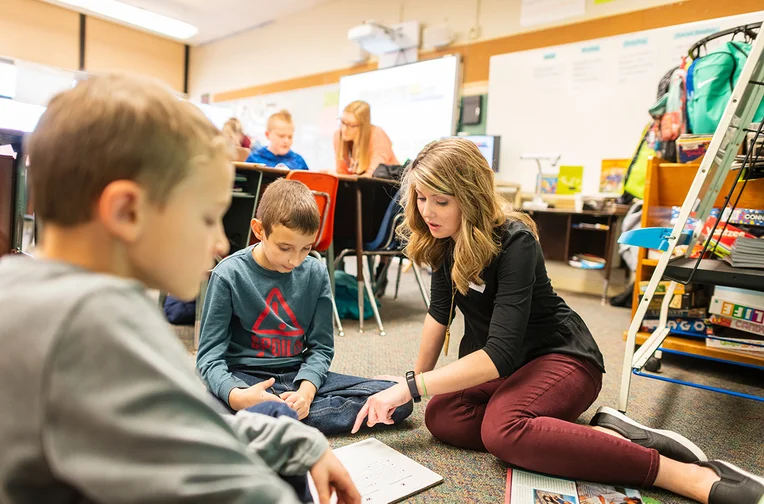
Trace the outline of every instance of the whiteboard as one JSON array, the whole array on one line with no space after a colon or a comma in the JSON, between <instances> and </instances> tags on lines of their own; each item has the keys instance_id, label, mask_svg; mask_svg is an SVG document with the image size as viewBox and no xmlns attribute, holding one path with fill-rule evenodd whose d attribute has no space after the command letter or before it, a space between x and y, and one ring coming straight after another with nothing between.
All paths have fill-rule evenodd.
<instances>
[{"instance_id":1,"label":"whiteboard","mask_svg":"<svg viewBox=\"0 0 764 504\"><path fill-rule=\"evenodd\" d=\"M215 103L215 106L229 107L230 113L242 122L244 132L256 142L267 146L265 134L267 120L270 115L280 110L285 109L291 112L295 128L292 150L302 156L311 170L327 169L334 170L336 165L332 141L333 134L338 129L337 114L339 84L330 84L245 98L227 102Z\"/></svg>"},{"instance_id":2,"label":"whiteboard","mask_svg":"<svg viewBox=\"0 0 764 504\"><path fill-rule=\"evenodd\" d=\"M650 120L648 109L655 102L658 83L667 71L679 65L681 58L695 42L712 33L742 24L764 20L763 12L759 12L587 41L495 56L490 59L487 135L501 135L500 179L522 183L523 190L531 191L535 189L537 169L534 161L520 161L520 155L526 153L561 153L560 165L584 166L583 193L598 192L602 159L630 158L636 149L642 130Z\"/></svg>"},{"instance_id":3,"label":"whiteboard","mask_svg":"<svg viewBox=\"0 0 764 504\"><path fill-rule=\"evenodd\" d=\"M458 102L461 83L461 60L459 56L447 56L440 58L342 77L339 89L339 113L349 103L356 100L366 101L370 105L372 124L381 127L391 139L396 157L401 164L407 159L413 159L426 144L434 140L454 135L458 113Z\"/></svg>"}]
</instances>

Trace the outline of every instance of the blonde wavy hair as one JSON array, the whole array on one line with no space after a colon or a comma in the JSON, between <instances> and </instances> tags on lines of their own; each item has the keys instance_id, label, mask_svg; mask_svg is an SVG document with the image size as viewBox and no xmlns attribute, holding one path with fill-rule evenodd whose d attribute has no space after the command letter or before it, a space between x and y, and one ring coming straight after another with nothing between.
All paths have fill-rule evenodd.
<instances>
[{"instance_id":1,"label":"blonde wavy hair","mask_svg":"<svg viewBox=\"0 0 764 504\"><path fill-rule=\"evenodd\" d=\"M508 219L521 221L538 239L536 224L528 215L519 211L504 212L495 189L494 175L486 160L473 142L460 138L448 138L429 143L407 168L403 176L401 203L404 207L404 221L397 231L407 242L406 255L417 264L427 264L437 270L442 266L447 253L452 246L454 261L451 276L459 292L465 295L468 291L470 282L480 285L484 283L479 274L500 254L501 237L494 231ZM454 197L462 213L461 224L457 235L449 238L434 238L418 210L416 192L418 188L435 193Z\"/></svg>"},{"instance_id":2,"label":"blonde wavy hair","mask_svg":"<svg viewBox=\"0 0 764 504\"><path fill-rule=\"evenodd\" d=\"M348 104L343 111L354 115L358 123L359 132L354 142L343 141L341 137L336 155L338 160L351 159L355 160L357 163L355 170L355 174L361 174L367 171L369 167L370 157L371 124L370 113L370 107L368 103L364 101L357 100Z\"/></svg>"}]
</instances>

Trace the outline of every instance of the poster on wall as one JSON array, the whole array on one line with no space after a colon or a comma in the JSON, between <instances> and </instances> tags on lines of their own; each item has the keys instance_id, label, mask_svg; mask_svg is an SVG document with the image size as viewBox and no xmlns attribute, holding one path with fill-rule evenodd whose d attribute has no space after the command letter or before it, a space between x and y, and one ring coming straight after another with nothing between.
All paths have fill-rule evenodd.
<instances>
[{"instance_id":1,"label":"poster on wall","mask_svg":"<svg viewBox=\"0 0 764 504\"><path fill-rule=\"evenodd\" d=\"M522 0L521 9L520 22L521 26L529 26L545 24L573 17L585 15L585 6L586 0Z\"/></svg>"}]
</instances>

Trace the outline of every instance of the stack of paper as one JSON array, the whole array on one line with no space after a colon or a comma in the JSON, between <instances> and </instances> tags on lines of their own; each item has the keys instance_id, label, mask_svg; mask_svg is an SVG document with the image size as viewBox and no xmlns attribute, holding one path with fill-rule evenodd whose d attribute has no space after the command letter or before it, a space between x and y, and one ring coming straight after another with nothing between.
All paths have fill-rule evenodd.
<instances>
[{"instance_id":1,"label":"stack of paper","mask_svg":"<svg viewBox=\"0 0 764 504\"><path fill-rule=\"evenodd\" d=\"M764 239L758 238L738 237L733 244L729 256L725 257L725 260L734 267L749 268L764 268Z\"/></svg>"},{"instance_id":2,"label":"stack of paper","mask_svg":"<svg viewBox=\"0 0 764 504\"><path fill-rule=\"evenodd\" d=\"M374 438L370 438L359 442L336 449L334 453L346 469L361 495L363 504L388 504L398 502L424 490L430 488L443 482L444 478ZM313 481L310 479L311 492L316 503L318 500ZM333 494L331 502L336 504L337 498Z\"/></svg>"}]
</instances>

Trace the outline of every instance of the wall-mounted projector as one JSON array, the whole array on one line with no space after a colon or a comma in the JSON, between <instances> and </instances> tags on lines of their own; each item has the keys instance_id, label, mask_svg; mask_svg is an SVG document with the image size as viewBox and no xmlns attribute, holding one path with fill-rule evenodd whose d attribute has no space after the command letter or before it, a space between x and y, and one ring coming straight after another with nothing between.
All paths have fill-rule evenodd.
<instances>
[{"instance_id":1,"label":"wall-mounted projector","mask_svg":"<svg viewBox=\"0 0 764 504\"><path fill-rule=\"evenodd\" d=\"M419 23L415 21L402 23L388 27L374 21L367 21L362 24L351 28L348 32L348 39L356 43L365 51L372 54L379 55L419 47Z\"/></svg>"}]
</instances>

